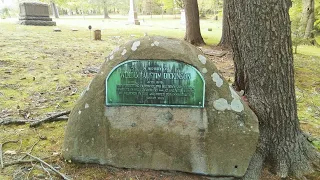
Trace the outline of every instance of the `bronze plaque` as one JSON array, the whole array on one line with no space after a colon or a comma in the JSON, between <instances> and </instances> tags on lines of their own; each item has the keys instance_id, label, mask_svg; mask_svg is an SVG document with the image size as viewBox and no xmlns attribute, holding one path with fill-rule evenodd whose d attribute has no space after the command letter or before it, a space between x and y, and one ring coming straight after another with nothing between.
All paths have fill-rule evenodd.
<instances>
[{"instance_id":1,"label":"bronze plaque","mask_svg":"<svg viewBox=\"0 0 320 180\"><path fill-rule=\"evenodd\" d=\"M194 67L181 61L169 60L164 61L162 60L128 60L118 65L111 71L106 80L106 106L113 106L125 105L136 106L153 106L176 107L193 107L204 108L205 83L204 80L200 72Z\"/></svg>"}]
</instances>

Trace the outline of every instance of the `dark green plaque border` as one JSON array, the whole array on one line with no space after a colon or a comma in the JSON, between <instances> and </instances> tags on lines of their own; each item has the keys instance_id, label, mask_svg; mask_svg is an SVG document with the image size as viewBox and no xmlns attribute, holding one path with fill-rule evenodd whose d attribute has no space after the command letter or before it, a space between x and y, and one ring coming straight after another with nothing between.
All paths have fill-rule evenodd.
<instances>
[{"instance_id":1,"label":"dark green plaque border","mask_svg":"<svg viewBox=\"0 0 320 180\"><path fill-rule=\"evenodd\" d=\"M202 75L199 71L198 69L191 65L182 61L176 60L157 60L153 59L152 61L170 62L183 63L187 66L193 69L200 77L203 83L203 88L202 104L198 106L194 105L181 105L163 104L138 104L120 103L112 103L108 102L107 96L108 94L108 80L112 73L118 68L123 65L131 62L142 61L151 61L149 60L146 59L142 60L128 60L121 63L114 67L108 75L105 81L106 92L105 95L105 101L107 106L144 106L167 107L173 107L192 108L204 108L205 98L205 81Z\"/></svg>"}]
</instances>

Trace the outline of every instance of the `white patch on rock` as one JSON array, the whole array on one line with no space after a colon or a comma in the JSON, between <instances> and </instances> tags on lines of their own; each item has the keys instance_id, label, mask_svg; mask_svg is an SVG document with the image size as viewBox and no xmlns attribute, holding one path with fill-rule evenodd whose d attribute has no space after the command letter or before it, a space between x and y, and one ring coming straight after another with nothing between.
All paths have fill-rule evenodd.
<instances>
[{"instance_id":1,"label":"white patch on rock","mask_svg":"<svg viewBox=\"0 0 320 180\"><path fill-rule=\"evenodd\" d=\"M88 90L83 90L80 95L81 98L87 91Z\"/></svg>"},{"instance_id":2,"label":"white patch on rock","mask_svg":"<svg viewBox=\"0 0 320 180\"><path fill-rule=\"evenodd\" d=\"M81 110L79 110L78 112L79 116L81 114Z\"/></svg>"},{"instance_id":3,"label":"white patch on rock","mask_svg":"<svg viewBox=\"0 0 320 180\"><path fill-rule=\"evenodd\" d=\"M85 105L85 109L89 108L89 104L86 103Z\"/></svg>"},{"instance_id":4,"label":"white patch on rock","mask_svg":"<svg viewBox=\"0 0 320 180\"><path fill-rule=\"evenodd\" d=\"M239 100L241 99L233 99L231 103L231 109L237 112L242 112L244 109L244 107L241 101Z\"/></svg>"},{"instance_id":5,"label":"white patch on rock","mask_svg":"<svg viewBox=\"0 0 320 180\"><path fill-rule=\"evenodd\" d=\"M154 44L154 43L152 43L151 45L153 48Z\"/></svg>"},{"instance_id":6,"label":"white patch on rock","mask_svg":"<svg viewBox=\"0 0 320 180\"><path fill-rule=\"evenodd\" d=\"M112 60L114 57L114 55L112 54L109 59Z\"/></svg>"},{"instance_id":7,"label":"white patch on rock","mask_svg":"<svg viewBox=\"0 0 320 180\"><path fill-rule=\"evenodd\" d=\"M214 101L213 104L213 105L216 110L223 111L229 108L229 105L226 99L222 98L218 98L220 99Z\"/></svg>"},{"instance_id":8,"label":"white patch on rock","mask_svg":"<svg viewBox=\"0 0 320 180\"><path fill-rule=\"evenodd\" d=\"M211 75L213 81L215 82L217 87L221 87L223 85L223 81L219 75L220 74L214 73Z\"/></svg>"},{"instance_id":9,"label":"white patch on rock","mask_svg":"<svg viewBox=\"0 0 320 180\"><path fill-rule=\"evenodd\" d=\"M241 101L241 99L238 93L230 86L229 85L229 89L231 93L231 95L233 99L230 106L231 106L231 109L237 112L242 112L244 109L244 107Z\"/></svg>"},{"instance_id":10,"label":"white patch on rock","mask_svg":"<svg viewBox=\"0 0 320 180\"><path fill-rule=\"evenodd\" d=\"M203 72L204 74L208 72L206 68L203 68L202 70L202 74Z\"/></svg>"},{"instance_id":11,"label":"white patch on rock","mask_svg":"<svg viewBox=\"0 0 320 180\"><path fill-rule=\"evenodd\" d=\"M154 45L159 46L159 42L157 40L156 42L155 40Z\"/></svg>"},{"instance_id":12,"label":"white patch on rock","mask_svg":"<svg viewBox=\"0 0 320 180\"><path fill-rule=\"evenodd\" d=\"M91 87L92 79L86 89L86 92L90 90L90 85Z\"/></svg>"},{"instance_id":13,"label":"white patch on rock","mask_svg":"<svg viewBox=\"0 0 320 180\"><path fill-rule=\"evenodd\" d=\"M229 89L231 93L232 98L236 99L240 99L240 97L236 91L230 86L229 85Z\"/></svg>"},{"instance_id":14,"label":"white patch on rock","mask_svg":"<svg viewBox=\"0 0 320 180\"><path fill-rule=\"evenodd\" d=\"M132 46L131 49L132 51L136 51L138 47L139 45L140 47L140 41L135 41Z\"/></svg>"},{"instance_id":15,"label":"white patch on rock","mask_svg":"<svg viewBox=\"0 0 320 180\"><path fill-rule=\"evenodd\" d=\"M127 50L125 49L124 48L121 54L123 56L126 54Z\"/></svg>"},{"instance_id":16,"label":"white patch on rock","mask_svg":"<svg viewBox=\"0 0 320 180\"><path fill-rule=\"evenodd\" d=\"M204 55L199 54L198 57L198 58L202 64L206 64L206 57L202 56Z\"/></svg>"}]
</instances>

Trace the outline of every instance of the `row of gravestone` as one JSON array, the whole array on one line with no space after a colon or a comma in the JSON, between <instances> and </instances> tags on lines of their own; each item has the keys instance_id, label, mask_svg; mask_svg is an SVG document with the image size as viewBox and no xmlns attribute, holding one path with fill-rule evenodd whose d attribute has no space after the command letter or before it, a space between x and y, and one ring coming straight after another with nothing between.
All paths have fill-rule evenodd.
<instances>
[{"instance_id":1,"label":"row of gravestone","mask_svg":"<svg viewBox=\"0 0 320 180\"><path fill-rule=\"evenodd\" d=\"M143 168L161 170L171 170L216 176L228 176L241 177L245 173L251 158L255 150L259 135L257 118L237 93L229 85L219 73L214 64L206 58L204 54L192 45L180 40L161 37L146 37L125 44L117 48L107 57L100 70L80 98L71 112L66 130L63 151L64 159L85 163L96 163L128 168Z\"/></svg>"},{"instance_id":2,"label":"row of gravestone","mask_svg":"<svg viewBox=\"0 0 320 180\"><path fill-rule=\"evenodd\" d=\"M48 4L37 2L22 2L24 3L20 3L19 7L20 9L19 20L19 24L26 25L49 26L55 26L57 22L53 22L51 17L50 19L49 14L49 8ZM134 9L134 5L130 4L130 8L133 7L130 10L129 17L129 21L137 25L141 25L137 18L137 14ZM185 13L183 9L181 12L181 24L185 24ZM134 2L131 0L130 3L132 3Z\"/></svg>"}]
</instances>

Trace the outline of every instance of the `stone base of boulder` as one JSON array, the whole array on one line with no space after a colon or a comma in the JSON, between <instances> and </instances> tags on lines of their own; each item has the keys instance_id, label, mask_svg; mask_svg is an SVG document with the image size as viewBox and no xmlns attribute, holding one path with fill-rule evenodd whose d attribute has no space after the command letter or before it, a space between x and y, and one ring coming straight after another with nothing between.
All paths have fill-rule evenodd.
<instances>
[{"instance_id":1,"label":"stone base of boulder","mask_svg":"<svg viewBox=\"0 0 320 180\"><path fill-rule=\"evenodd\" d=\"M56 26L56 22L52 21L36 20L21 20L17 23L23 25L27 25L42 26Z\"/></svg>"},{"instance_id":2,"label":"stone base of boulder","mask_svg":"<svg viewBox=\"0 0 320 180\"><path fill-rule=\"evenodd\" d=\"M256 148L259 136L258 120L254 113L246 104L238 94L219 73L213 62L206 58L202 52L187 42L171 38L146 36L118 47L112 52L103 64L95 77L75 105L69 116L62 153L67 162L95 163L104 164L122 168L147 169L177 171L220 177L243 177ZM201 72L201 77L205 80L204 107L196 107L144 106L139 106L142 104L119 105L108 103L117 101L113 98L107 98L112 92L107 89L110 76L116 72L127 72L121 69L114 69L127 64L135 74L136 70L127 61L140 61L140 67L145 67L142 61L153 61L158 65L160 61L167 66L152 66L162 68L169 72L170 63L174 60L184 66L189 65ZM164 92L175 90L181 92L179 84L173 88L167 88ZM148 87L138 83L134 87ZM148 91L159 92L161 91L153 88ZM175 72L179 72L179 68L175 68ZM129 88L131 92L135 92L133 88ZM120 79L115 78L115 83ZM130 81L134 78L129 77ZM145 88L143 92L149 89Z\"/></svg>"}]
</instances>

